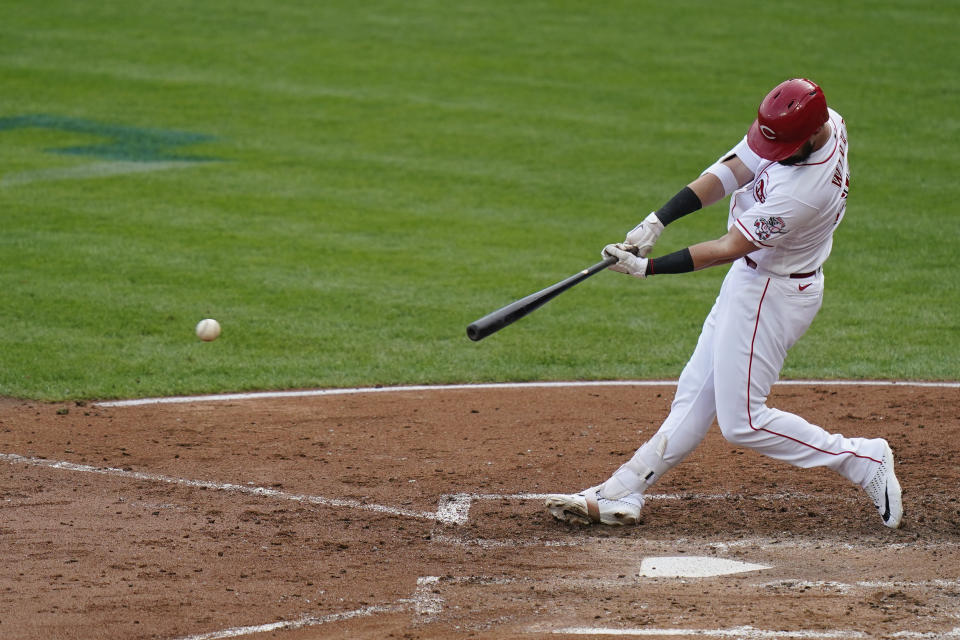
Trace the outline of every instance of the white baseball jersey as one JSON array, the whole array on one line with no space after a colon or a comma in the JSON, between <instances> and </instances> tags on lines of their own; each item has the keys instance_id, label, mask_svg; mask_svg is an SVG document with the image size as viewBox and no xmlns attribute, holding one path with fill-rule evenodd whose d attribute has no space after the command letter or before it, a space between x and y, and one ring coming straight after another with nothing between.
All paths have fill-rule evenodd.
<instances>
[{"instance_id":1,"label":"white baseball jersey","mask_svg":"<svg viewBox=\"0 0 960 640\"><path fill-rule=\"evenodd\" d=\"M684 459L702 440L715 419L728 441L800 467L827 466L862 487L867 485L883 459L885 443L882 439L850 438L830 432L794 414L769 407L765 402L781 370L788 351L810 325L822 304L825 277L819 268L831 253L833 231L843 217L849 185L846 126L839 114L829 109L832 138L800 165L787 166L761 159L749 149L746 138L720 160L735 153L754 174L755 180L732 193L728 229L734 226L758 248L749 255L753 263L738 259L731 265L712 310L705 321L695 351L682 372L670 413L654 437L645 444L601 486L601 495L616 495L623 491L643 493L664 473Z\"/></svg>"},{"instance_id":2,"label":"white baseball jersey","mask_svg":"<svg viewBox=\"0 0 960 640\"><path fill-rule=\"evenodd\" d=\"M761 159L750 151L745 139L732 150L755 175L754 180L731 194L728 227L734 226L759 249L749 256L762 270L775 275L785 275L814 271L823 265L831 251L833 231L843 218L849 186L848 145L845 123L837 112L829 109L829 122L832 129L831 139L804 162L791 167Z\"/></svg>"}]
</instances>

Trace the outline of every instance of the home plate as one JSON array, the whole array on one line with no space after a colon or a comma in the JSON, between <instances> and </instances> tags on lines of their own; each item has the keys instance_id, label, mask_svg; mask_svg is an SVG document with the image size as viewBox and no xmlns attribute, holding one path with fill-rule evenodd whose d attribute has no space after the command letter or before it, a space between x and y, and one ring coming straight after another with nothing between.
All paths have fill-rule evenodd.
<instances>
[{"instance_id":1,"label":"home plate","mask_svg":"<svg viewBox=\"0 0 960 640\"><path fill-rule=\"evenodd\" d=\"M713 557L682 556L684 557L653 557L643 559L638 576L645 577L710 577L762 570L772 568L768 566Z\"/></svg>"}]
</instances>

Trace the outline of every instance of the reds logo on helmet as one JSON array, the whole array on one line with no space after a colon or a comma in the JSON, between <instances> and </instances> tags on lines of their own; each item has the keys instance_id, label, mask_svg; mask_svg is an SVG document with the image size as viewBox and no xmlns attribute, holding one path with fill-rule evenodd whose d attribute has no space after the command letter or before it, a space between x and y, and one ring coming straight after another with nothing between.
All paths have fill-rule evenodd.
<instances>
[{"instance_id":1,"label":"reds logo on helmet","mask_svg":"<svg viewBox=\"0 0 960 640\"><path fill-rule=\"evenodd\" d=\"M772 216L766 219L762 218L755 221L754 225L756 235L759 240L767 240L773 235L786 233L786 227L785 222L782 217Z\"/></svg>"},{"instance_id":2,"label":"reds logo on helmet","mask_svg":"<svg viewBox=\"0 0 960 640\"><path fill-rule=\"evenodd\" d=\"M795 153L829 118L826 100L822 90L817 84L807 79L793 78L782 83L773 89L764 99L758 108L757 117L747 134L747 141L750 148L762 158L773 161L781 161Z\"/></svg>"}]
</instances>

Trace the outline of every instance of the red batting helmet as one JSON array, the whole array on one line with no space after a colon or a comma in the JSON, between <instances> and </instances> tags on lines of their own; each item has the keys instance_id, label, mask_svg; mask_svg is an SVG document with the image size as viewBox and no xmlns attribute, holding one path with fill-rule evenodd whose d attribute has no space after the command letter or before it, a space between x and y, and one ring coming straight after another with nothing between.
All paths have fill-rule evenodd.
<instances>
[{"instance_id":1,"label":"red batting helmet","mask_svg":"<svg viewBox=\"0 0 960 640\"><path fill-rule=\"evenodd\" d=\"M827 105L824 94L818 85L808 79L790 79L777 86L764 98L758 109L758 117L748 131L747 140L749 147L762 158L774 161L784 160L794 154L828 119Z\"/></svg>"}]
</instances>

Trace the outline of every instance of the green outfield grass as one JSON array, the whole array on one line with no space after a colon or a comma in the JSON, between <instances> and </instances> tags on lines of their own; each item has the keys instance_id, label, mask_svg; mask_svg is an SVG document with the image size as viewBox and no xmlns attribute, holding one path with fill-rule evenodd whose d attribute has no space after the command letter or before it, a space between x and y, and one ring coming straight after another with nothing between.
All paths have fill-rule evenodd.
<instances>
[{"instance_id":1,"label":"green outfield grass","mask_svg":"<svg viewBox=\"0 0 960 640\"><path fill-rule=\"evenodd\" d=\"M599 253L741 138L766 90L789 76L813 77L848 122L853 174L848 216L836 235L823 311L788 359L784 377L960 379L960 294L955 260L960 253L957 31L960 7L956 2L786 3L716 2L271 2L0 2L0 395L40 399L105 398L266 389L413 383L676 377L692 349L725 270L638 281L610 272L599 274L520 322L478 344L464 337L468 322L599 260ZM670 251L724 232L726 205L719 205L670 226L656 252ZM219 319L224 335L210 344L195 339L192 327L205 316Z\"/></svg>"}]
</instances>

